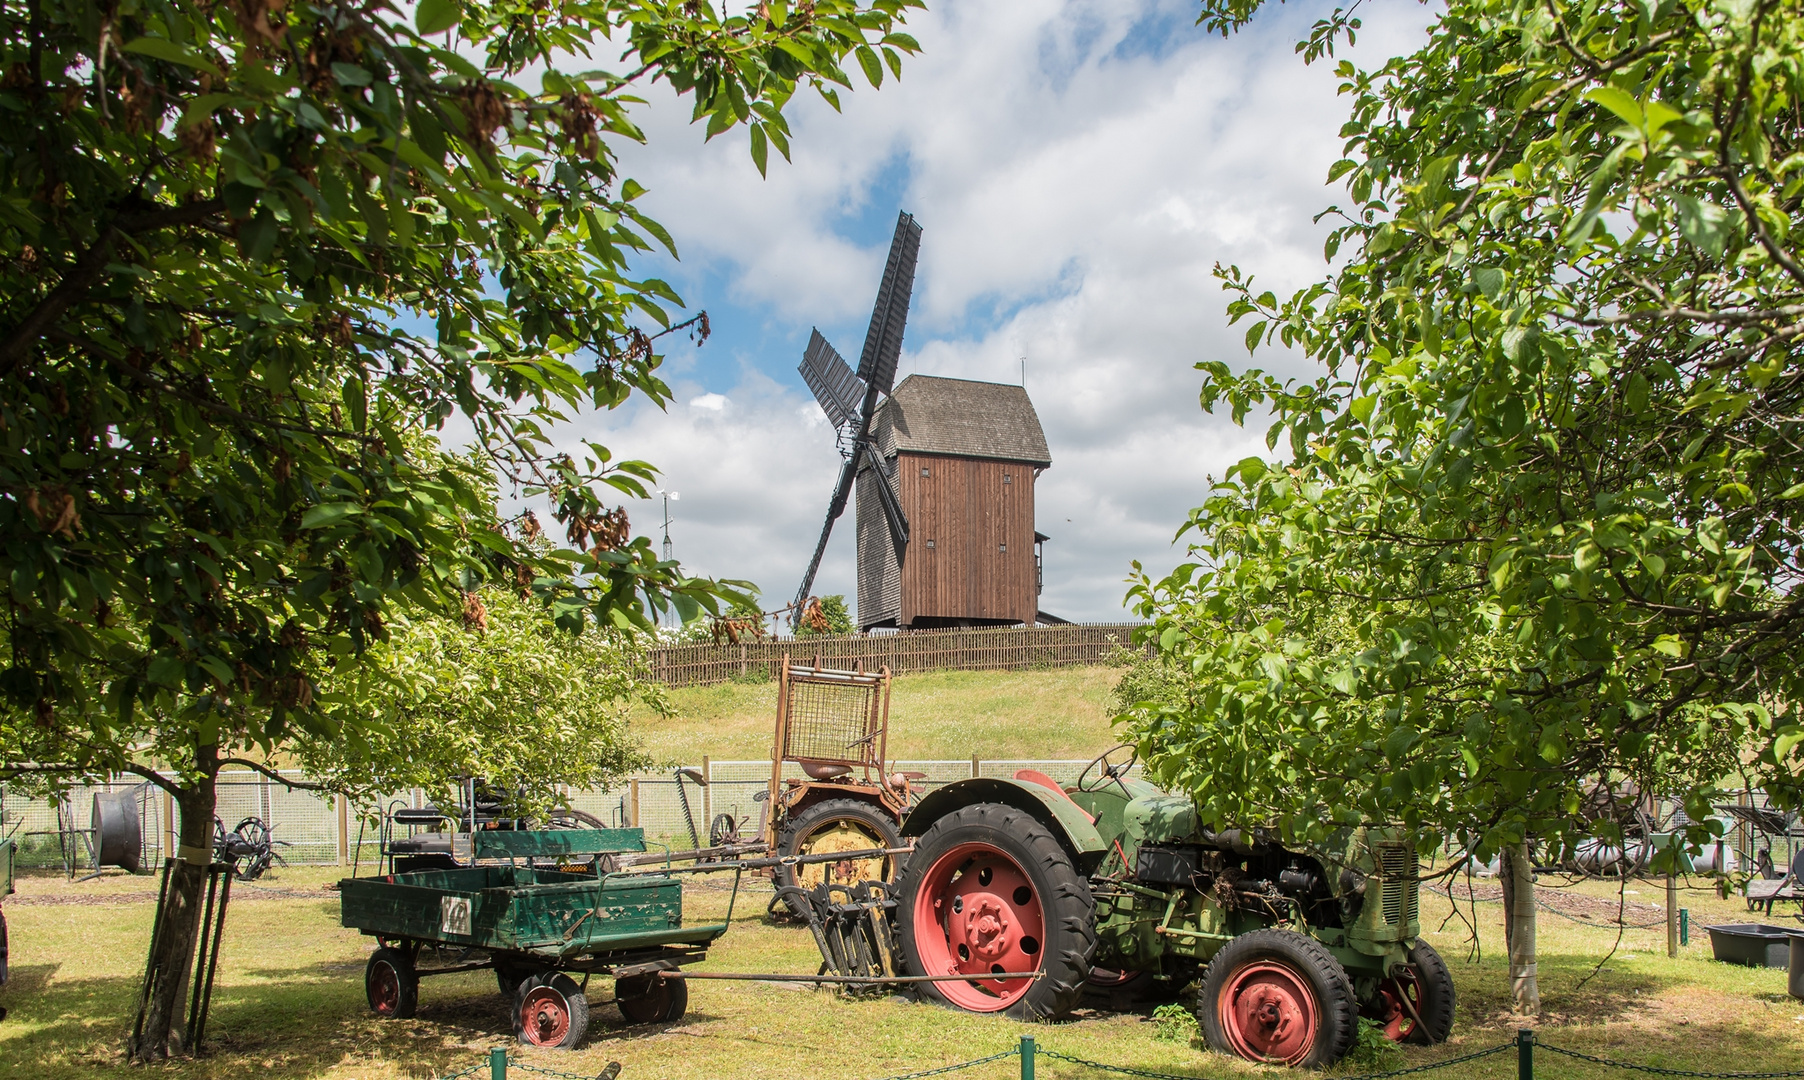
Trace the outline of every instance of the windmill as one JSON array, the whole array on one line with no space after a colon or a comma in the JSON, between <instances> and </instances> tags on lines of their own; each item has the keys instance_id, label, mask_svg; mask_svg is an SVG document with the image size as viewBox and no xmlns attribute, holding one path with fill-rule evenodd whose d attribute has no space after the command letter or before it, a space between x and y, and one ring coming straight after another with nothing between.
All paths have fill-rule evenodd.
<instances>
[{"instance_id":1,"label":"windmill","mask_svg":"<svg viewBox=\"0 0 1804 1080\"><path fill-rule=\"evenodd\" d=\"M880 397L892 389L904 332L922 229L908 212L900 212L857 372L853 372L831 344L815 328L799 370L841 438L845 460L829 505L824 526L791 610L792 626L799 623L834 524L846 508L861 462L883 474L884 462L871 445L871 421ZM896 496L887 484L877 483L876 488L897 564L904 562L910 528Z\"/></svg>"}]
</instances>

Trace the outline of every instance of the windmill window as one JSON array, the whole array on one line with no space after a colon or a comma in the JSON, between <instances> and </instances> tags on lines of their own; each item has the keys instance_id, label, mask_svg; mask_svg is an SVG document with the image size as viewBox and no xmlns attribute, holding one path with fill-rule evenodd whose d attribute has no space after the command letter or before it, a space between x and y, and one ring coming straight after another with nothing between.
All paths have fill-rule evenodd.
<instances>
[{"instance_id":1,"label":"windmill window","mask_svg":"<svg viewBox=\"0 0 1804 1080\"><path fill-rule=\"evenodd\" d=\"M1012 484L1012 474L1003 474L1003 484Z\"/></svg>"},{"instance_id":2,"label":"windmill window","mask_svg":"<svg viewBox=\"0 0 1804 1080\"><path fill-rule=\"evenodd\" d=\"M935 549L935 542L932 538L925 541L927 549Z\"/></svg>"},{"instance_id":3,"label":"windmill window","mask_svg":"<svg viewBox=\"0 0 1804 1080\"><path fill-rule=\"evenodd\" d=\"M1004 544L999 544L999 552L1003 553L1007 553L1007 547L1006 543L1002 543Z\"/></svg>"},{"instance_id":4,"label":"windmill window","mask_svg":"<svg viewBox=\"0 0 1804 1080\"><path fill-rule=\"evenodd\" d=\"M920 470L920 476L925 478L930 476L930 467L923 466Z\"/></svg>"}]
</instances>

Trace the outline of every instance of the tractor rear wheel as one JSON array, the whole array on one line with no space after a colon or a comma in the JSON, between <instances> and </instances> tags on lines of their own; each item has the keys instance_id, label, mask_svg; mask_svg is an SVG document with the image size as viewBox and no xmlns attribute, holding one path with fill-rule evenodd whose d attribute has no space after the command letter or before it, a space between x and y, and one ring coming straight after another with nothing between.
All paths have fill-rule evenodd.
<instances>
[{"instance_id":1,"label":"tractor rear wheel","mask_svg":"<svg viewBox=\"0 0 1804 1080\"><path fill-rule=\"evenodd\" d=\"M926 999L972 1012L1000 1012L1017 1019L1055 1018L1069 1011L1082 998L1097 943L1094 902L1088 884L1059 840L1031 815L1003 804L969 805L940 819L920 837L900 879L898 921L908 974L1038 974L1037 978L922 983L921 992Z\"/></svg>"},{"instance_id":2,"label":"tractor rear wheel","mask_svg":"<svg viewBox=\"0 0 1804 1080\"><path fill-rule=\"evenodd\" d=\"M1408 966L1395 976L1384 979L1380 986L1372 1018L1381 1025L1386 1036L1395 1041L1426 1045L1444 1042L1451 1033L1454 1013L1455 994L1450 972L1436 951L1427 942L1418 940L1411 949Z\"/></svg>"},{"instance_id":3,"label":"tractor rear wheel","mask_svg":"<svg viewBox=\"0 0 1804 1080\"><path fill-rule=\"evenodd\" d=\"M1212 959L1206 971L1199 996L1200 1025L1210 1048L1260 1063L1319 1068L1334 1063L1347 1052L1356 1034L1358 1013L1353 987L1342 965L1314 939L1297 932L1266 927L1240 936L1226 944Z\"/></svg>"},{"instance_id":4,"label":"tractor rear wheel","mask_svg":"<svg viewBox=\"0 0 1804 1080\"><path fill-rule=\"evenodd\" d=\"M575 1047L585 1034L591 1016L588 1002L578 985L567 975L552 970L530 975L521 982L516 992L513 1011L515 1035L522 1044L544 1047L566 1049Z\"/></svg>"},{"instance_id":5,"label":"tractor rear wheel","mask_svg":"<svg viewBox=\"0 0 1804 1080\"><path fill-rule=\"evenodd\" d=\"M834 852L895 848L901 846L899 827L893 816L876 804L854 799L831 799L813 804L785 822L778 834L777 853L781 856L830 854ZM898 863L894 857L884 856L797 865L781 865L777 871L777 884L797 886L807 891L824 882L850 886L862 880L894 881Z\"/></svg>"}]
</instances>

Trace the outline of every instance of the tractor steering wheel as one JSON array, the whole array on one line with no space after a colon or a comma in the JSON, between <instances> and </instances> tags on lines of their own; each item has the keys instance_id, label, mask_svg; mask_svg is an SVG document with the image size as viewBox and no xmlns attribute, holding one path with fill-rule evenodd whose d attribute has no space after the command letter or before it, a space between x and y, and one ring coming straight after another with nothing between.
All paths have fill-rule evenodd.
<instances>
[{"instance_id":1,"label":"tractor steering wheel","mask_svg":"<svg viewBox=\"0 0 1804 1080\"><path fill-rule=\"evenodd\" d=\"M1076 786L1081 791L1095 790L1086 784L1086 778L1100 766L1097 788L1112 780L1118 782L1138 761L1138 750L1135 744L1119 744L1100 755L1089 763L1079 775ZM1117 764L1111 757L1124 750L1128 752L1125 760Z\"/></svg>"}]
</instances>

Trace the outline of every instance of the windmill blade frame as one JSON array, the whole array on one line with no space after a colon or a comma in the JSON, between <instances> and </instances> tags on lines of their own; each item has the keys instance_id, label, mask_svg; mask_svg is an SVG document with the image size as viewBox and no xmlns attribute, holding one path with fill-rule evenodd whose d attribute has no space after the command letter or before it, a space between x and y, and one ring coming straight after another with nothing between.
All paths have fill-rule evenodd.
<instances>
[{"instance_id":1,"label":"windmill blade frame","mask_svg":"<svg viewBox=\"0 0 1804 1080\"><path fill-rule=\"evenodd\" d=\"M843 428L857 420L866 386L818 329L814 328L798 370L822 409L836 428Z\"/></svg>"},{"instance_id":2,"label":"windmill blade frame","mask_svg":"<svg viewBox=\"0 0 1804 1080\"><path fill-rule=\"evenodd\" d=\"M922 230L911 214L904 211L899 214L896 228L856 376L886 395L892 386L902 343L915 273Z\"/></svg>"}]
</instances>

